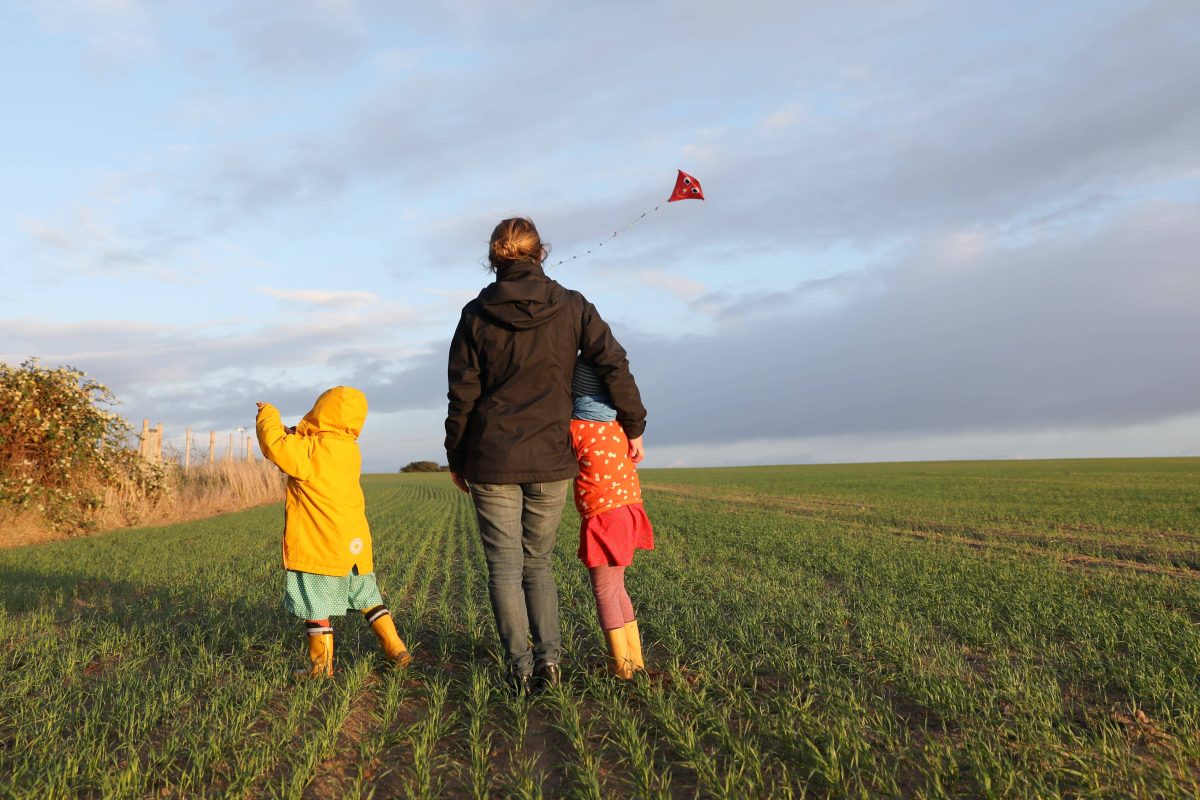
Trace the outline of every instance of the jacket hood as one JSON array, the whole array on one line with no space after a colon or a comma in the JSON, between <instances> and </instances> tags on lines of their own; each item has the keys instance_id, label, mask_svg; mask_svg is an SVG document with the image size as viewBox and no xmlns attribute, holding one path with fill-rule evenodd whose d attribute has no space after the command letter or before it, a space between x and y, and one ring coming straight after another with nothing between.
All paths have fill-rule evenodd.
<instances>
[{"instance_id":1,"label":"jacket hood","mask_svg":"<svg viewBox=\"0 0 1200 800\"><path fill-rule=\"evenodd\" d=\"M565 305L567 293L563 287L546 276L541 266L534 261L518 261L503 264L497 272L497 280L483 289L478 297L483 314L495 321L515 330L526 330L538 327L555 318Z\"/></svg>"},{"instance_id":2,"label":"jacket hood","mask_svg":"<svg viewBox=\"0 0 1200 800\"><path fill-rule=\"evenodd\" d=\"M297 426L297 432L304 435L313 435L320 433L344 435L356 439L360 434L366 419L368 407L365 395L354 387L338 386L330 389L321 394L312 408Z\"/></svg>"}]
</instances>

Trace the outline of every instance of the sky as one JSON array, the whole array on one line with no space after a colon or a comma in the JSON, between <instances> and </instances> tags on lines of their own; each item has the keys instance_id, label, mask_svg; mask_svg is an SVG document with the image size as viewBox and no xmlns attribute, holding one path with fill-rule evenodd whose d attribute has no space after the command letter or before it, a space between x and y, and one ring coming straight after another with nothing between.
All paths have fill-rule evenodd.
<instances>
[{"instance_id":1,"label":"sky","mask_svg":"<svg viewBox=\"0 0 1200 800\"><path fill-rule=\"evenodd\" d=\"M0 186L0 362L74 366L112 388L126 419L164 424L168 441L253 426L256 400L274 402L289 421L300 418L323 389L345 383L365 390L372 410L360 441L366 470L390 472L413 460L443 460L446 353L460 310L487 282L487 237L501 218L529 215L553 249L547 274L593 301L625 348L648 410L646 467L898 460L1200 455L1200 5L1191 0L990 3L928 0L881 2L452 2L409 4L370 0L10 0L0 4ZM663 204L680 168L700 179L707 200ZM658 205L662 206L598 250L571 261Z\"/></svg>"}]
</instances>

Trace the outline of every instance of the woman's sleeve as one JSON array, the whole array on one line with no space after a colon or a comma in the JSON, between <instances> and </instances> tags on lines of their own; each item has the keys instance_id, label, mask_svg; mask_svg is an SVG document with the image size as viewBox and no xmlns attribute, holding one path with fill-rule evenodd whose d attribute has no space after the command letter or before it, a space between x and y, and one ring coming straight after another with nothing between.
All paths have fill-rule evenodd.
<instances>
[{"instance_id":1,"label":"woman's sleeve","mask_svg":"<svg viewBox=\"0 0 1200 800\"><path fill-rule=\"evenodd\" d=\"M607 386L617 411L617 420L628 437L632 439L643 435L646 423L646 410L642 403L637 385L630 371L626 352L613 335L609 326L600 316L594 306L585 299L579 348L583 358L595 364L597 373Z\"/></svg>"},{"instance_id":2,"label":"woman's sleeve","mask_svg":"<svg viewBox=\"0 0 1200 800\"><path fill-rule=\"evenodd\" d=\"M304 437L293 434L288 434L282 424L278 410L269 403L264 403L258 412L256 420L256 434L264 456L291 477L301 481L310 479L312 475L312 467L309 449Z\"/></svg>"},{"instance_id":3,"label":"woman's sleeve","mask_svg":"<svg viewBox=\"0 0 1200 800\"><path fill-rule=\"evenodd\" d=\"M465 466L467 429L470 415L481 393L479 361L471 340L467 315L465 309L450 345L448 364L448 410L445 425L446 434L445 445L448 466L452 472L461 473Z\"/></svg>"}]
</instances>

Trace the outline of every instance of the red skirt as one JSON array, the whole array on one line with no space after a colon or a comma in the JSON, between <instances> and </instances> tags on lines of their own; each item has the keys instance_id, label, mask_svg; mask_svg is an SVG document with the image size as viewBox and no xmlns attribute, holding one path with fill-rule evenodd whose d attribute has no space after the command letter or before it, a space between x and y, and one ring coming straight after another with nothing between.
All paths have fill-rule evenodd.
<instances>
[{"instance_id":1,"label":"red skirt","mask_svg":"<svg viewBox=\"0 0 1200 800\"><path fill-rule=\"evenodd\" d=\"M653 529L641 502L618 507L583 519L581 523L580 542L577 555L586 567L603 566L631 566L635 549L654 550Z\"/></svg>"}]
</instances>

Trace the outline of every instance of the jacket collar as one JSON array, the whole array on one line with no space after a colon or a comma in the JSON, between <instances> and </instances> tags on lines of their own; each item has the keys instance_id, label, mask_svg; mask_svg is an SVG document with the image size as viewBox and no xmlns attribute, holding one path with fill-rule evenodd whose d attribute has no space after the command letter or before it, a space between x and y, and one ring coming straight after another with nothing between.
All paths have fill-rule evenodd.
<instances>
[{"instance_id":1,"label":"jacket collar","mask_svg":"<svg viewBox=\"0 0 1200 800\"><path fill-rule=\"evenodd\" d=\"M523 280L530 278L548 280L540 263L534 260L516 260L502 263L496 271L496 280L503 282Z\"/></svg>"}]
</instances>

